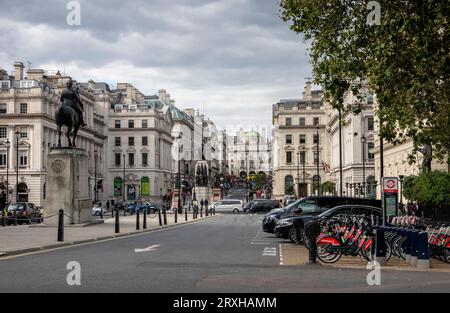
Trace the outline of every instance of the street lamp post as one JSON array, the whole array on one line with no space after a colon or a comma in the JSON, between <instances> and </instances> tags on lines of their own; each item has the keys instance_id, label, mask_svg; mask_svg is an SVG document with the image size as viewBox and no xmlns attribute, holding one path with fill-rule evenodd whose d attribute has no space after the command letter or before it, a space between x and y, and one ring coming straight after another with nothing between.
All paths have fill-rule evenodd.
<instances>
[{"instance_id":1,"label":"street lamp post","mask_svg":"<svg viewBox=\"0 0 450 313\"><path fill-rule=\"evenodd\" d=\"M300 152L297 152L297 189L298 199L300 199Z\"/></svg>"},{"instance_id":2,"label":"street lamp post","mask_svg":"<svg viewBox=\"0 0 450 313\"><path fill-rule=\"evenodd\" d=\"M302 149L303 154L303 158L302 162L303 168L303 174L302 172L303 180L303 184L305 187L306 181L306 172L305 168L306 162L306 149L304 146ZM306 189L307 191L307 188Z\"/></svg>"},{"instance_id":3,"label":"street lamp post","mask_svg":"<svg viewBox=\"0 0 450 313\"><path fill-rule=\"evenodd\" d=\"M126 214L126 209L125 205L126 199L126 188L125 184L126 180L126 155L124 152L123 157L123 191L122 195L123 197L124 213L124 217Z\"/></svg>"},{"instance_id":4,"label":"street lamp post","mask_svg":"<svg viewBox=\"0 0 450 313\"><path fill-rule=\"evenodd\" d=\"M365 151L365 147L367 140L365 136L364 135L361 137L362 149L362 155L363 173L363 196L364 198L366 193L365 188L365 177L366 179L365 172L365 157L366 153Z\"/></svg>"},{"instance_id":5,"label":"street lamp post","mask_svg":"<svg viewBox=\"0 0 450 313\"><path fill-rule=\"evenodd\" d=\"M319 135L319 125L317 125L317 160L317 195L320 195L320 167L319 162L320 164L319 149L320 138Z\"/></svg>"},{"instance_id":6,"label":"street lamp post","mask_svg":"<svg viewBox=\"0 0 450 313\"><path fill-rule=\"evenodd\" d=\"M18 129L15 133L16 135L16 202L20 201L19 200L19 196L18 198L19 192L18 194L19 178L19 141L20 133Z\"/></svg>"},{"instance_id":7,"label":"street lamp post","mask_svg":"<svg viewBox=\"0 0 450 313\"><path fill-rule=\"evenodd\" d=\"M178 184L179 182L178 189L178 203L177 208L178 212L182 213L181 206L181 156L182 148L181 141L184 133L180 132L179 136L176 138L178 143Z\"/></svg>"},{"instance_id":8,"label":"street lamp post","mask_svg":"<svg viewBox=\"0 0 450 313\"><path fill-rule=\"evenodd\" d=\"M11 143L8 138L5 143L6 147L7 147L6 164L6 205L8 205L9 199L9 159L10 147Z\"/></svg>"},{"instance_id":9,"label":"street lamp post","mask_svg":"<svg viewBox=\"0 0 450 313\"><path fill-rule=\"evenodd\" d=\"M403 211L403 197L402 193L403 191L403 187L404 175L399 175L400 185L400 211Z\"/></svg>"}]
</instances>

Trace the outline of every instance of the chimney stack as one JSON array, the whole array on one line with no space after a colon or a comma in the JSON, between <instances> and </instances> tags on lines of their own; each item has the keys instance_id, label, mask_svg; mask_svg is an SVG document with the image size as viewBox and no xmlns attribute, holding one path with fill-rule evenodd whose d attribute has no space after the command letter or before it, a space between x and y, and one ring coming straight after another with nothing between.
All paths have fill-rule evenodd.
<instances>
[{"instance_id":1,"label":"chimney stack","mask_svg":"<svg viewBox=\"0 0 450 313\"><path fill-rule=\"evenodd\" d=\"M23 80L24 76L24 64L21 62L16 62L14 63L15 73L15 80L18 81Z\"/></svg>"}]
</instances>

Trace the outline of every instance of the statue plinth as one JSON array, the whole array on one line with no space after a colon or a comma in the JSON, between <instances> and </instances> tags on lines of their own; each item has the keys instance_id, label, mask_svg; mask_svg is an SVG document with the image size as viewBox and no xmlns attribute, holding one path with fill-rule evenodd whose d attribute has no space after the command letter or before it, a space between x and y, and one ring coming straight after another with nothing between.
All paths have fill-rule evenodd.
<instances>
[{"instance_id":1,"label":"statue plinth","mask_svg":"<svg viewBox=\"0 0 450 313\"><path fill-rule=\"evenodd\" d=\"M58 218L57 214L60 209L64 209L65 216L64 221L66 225L81 224L89 223L92 219L91 208L91 199L89 193L88 156L86 150L77 148L52 148L48 155L47 164L46 199L45 216L50 216L57 215L44 220L45 224L52 224L57 223Z\"/></svg>"}]
</instances>

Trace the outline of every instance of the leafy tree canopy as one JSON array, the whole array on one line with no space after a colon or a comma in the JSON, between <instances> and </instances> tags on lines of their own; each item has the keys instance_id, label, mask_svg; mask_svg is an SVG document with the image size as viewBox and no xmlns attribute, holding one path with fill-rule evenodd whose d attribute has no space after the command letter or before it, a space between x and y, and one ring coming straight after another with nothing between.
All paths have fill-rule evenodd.
<instances>
[{"instance_id":1,"label":"leafy tree canopy","mask_svg":"<svg viewBox=\"0 0 450 313\"><path fill-rule=\"evenodd\" d=\"M429 204L440 205L449 203L450 199L450 174L438 171L425 171L418 176L411 176L405 177L403 184L403 193L406 199L418 202L422 204Z\"/></svg>"},{"instance_id":2,"label":"leafy tree canopy","mask_svg":"<svg viewBox=\"0 0 450 313\"><path fill-rule=\"evenodd\" d=\"M443 160L450 149L450 17L450 1L430 0L387 0L379 1L357 0L281 0L281 16L286 22L290 22L292 31L303 33L305 39L313 42L310 54L316 83L324 87L326 98L336 109L358 113L366 102L369 90L375 93L379 106L376 113L380 121L380 135L393 144L402 142L409 138L414 139L414 150L426 143L432 143L434 150L434 156ZM357 97L356 106L344 107L344 97L349 90Z\"/></svg>"}]
</instances>

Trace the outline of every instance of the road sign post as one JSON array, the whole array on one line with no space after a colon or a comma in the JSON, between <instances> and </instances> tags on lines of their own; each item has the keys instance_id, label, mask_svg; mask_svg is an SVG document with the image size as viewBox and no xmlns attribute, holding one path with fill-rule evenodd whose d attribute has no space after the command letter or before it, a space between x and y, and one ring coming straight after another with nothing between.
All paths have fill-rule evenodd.
<instances>
[{"instance_id":1,"label":"road sign post","mask_svg":"<svg viewBox=\"0 0 450 313\"><path fill-rule=\"evenodd\" d=\"M382 186L382 190L383 216L383 225L385 225L387 221L390 216L398 216L398 199L399 185L399 181L397 177L383 177Z\"/></svg>"}]
</instances>

